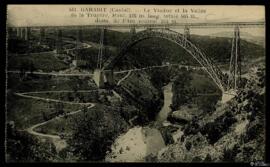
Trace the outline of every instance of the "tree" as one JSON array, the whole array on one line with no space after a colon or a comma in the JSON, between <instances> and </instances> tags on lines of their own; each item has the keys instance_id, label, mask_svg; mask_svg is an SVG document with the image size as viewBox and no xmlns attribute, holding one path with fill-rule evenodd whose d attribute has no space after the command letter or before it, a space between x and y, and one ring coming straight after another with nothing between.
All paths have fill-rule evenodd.
<instances>
[{"instance_id":1,"label":"tree","mask_svg":"<svg viewBox=\"0 0 270 167\"><path fill-rule=\"evenodd\" d=\"M78 156L82 160L102 160L105 156L106 152L110 147L113 141L127 126L127 124L117 111L109 111L104 107L98 106L90 110L92 112L84 112L79 116L72 121L74 125L73 128L74 133L73 133L71 138L68 141L71 147L73 147L73 153Z\"/></svg>"},{"instance_id":2,"label":"tree","mask_svg":"<svg viewBox=\"0 0 270 167\"><path fill-rule=\"evenodd\" d=\"M25 63L22 63L20 66L20 80L22 81L24 79L26 72L25 67L26 69L25 65L26 67Z\"/></svg>"},{"instance_id":3,"label":"tree","mask_svg":"<svg viewBox=\"0 0 270 167\"><path fill-rule=\"evenodd\" d=\"M7 161L10 162L47 162L59 160L57 156L56 149L53 143L47 141L44 143L45 142L40 142L38 139L31 135L26 132L18 131L15 129L11 130L14 132L10 133L11 129L7 127L7 135L8 135L6 139L7 141L7 151L8 157Z\"/></svg>"},{"instance_id":4,"label":"tree","mask_svg":"<svg viewBox=\"0 0 270 167\"><path fill-rule=\"evenodd\" d=\"M84 114L88 111L88 109L86 105L83 105L83 106L82 110Z\"/></svg>"},{"instance_id":5,"label":"tree","mask_svg":"<svg viewBox=\"0 0 270 167\"><path fill-rule=\"evenodd\" d=\"M170 80L169 76L170 77L169 73L167 69L164 69L160 70L154 70L150 72L151 76L151 82L155 87L159 89L159 88L163 87L164 83L166 83L164 84L168 83Z\"/></svg>"},{"instance_id":6,"label":"tree","mask_svg":"<svg viewBox=\"0 0 270 167\"><path fill-rule=\"evenodd\" d=\"M173 108L177 108L180 106L189 102L191 98L192 94L191 95L192 90L190 87L190 83L192 78L188 71L184 70L185 71L180 71L178 75L176 76L175 81L174 81L172 86L173 96Z\"/></svg>"},{"instance_id":7,"label":"tree","mask_svg":"<svg viewBox=\"0 0 270 167\"><path fill-rule=\"evenodd\" d=\"M31 76L36 69L34 66L34 65L33 61L30 61L29 70L30 68L30 72Z\"/></svg>"},{"instance_id":8,"label":"tree","mask_svg":"<svg viewBox=\"0 0 270 167\"><path fill-rule=\"evenodd\" d=\"M45 111L42 111L42 117L44 121L47 121L49 119Z\"/></svg>"},{"instance_id":9,"label":"tree","mask_svg":"<svg viewBox=\"0 0 270 167\"><path fill-rule=\"evenodd\" d=\"M64 107L63 103L55 103L54 106L55 112L56 110L57 115L60 115L64 113Z\"/></svg>"}]
</instances>

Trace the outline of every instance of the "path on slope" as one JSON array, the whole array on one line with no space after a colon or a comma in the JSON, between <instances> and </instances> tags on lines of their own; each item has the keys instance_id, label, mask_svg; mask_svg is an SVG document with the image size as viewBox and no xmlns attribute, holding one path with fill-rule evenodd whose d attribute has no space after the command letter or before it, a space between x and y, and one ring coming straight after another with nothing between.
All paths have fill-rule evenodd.
<instances>
[{"instance_id":1,"label":"path on slope","mask_svg":"<svg viewBox=\"0 0 270 167\"><path fill-rule=\"evenodd\" d=\"M200 69L204 69L204 67L194 66L185 65L177 64L170 64L168 65L150 66L151 67L137 68L128 70L116 71L115 70L114 74L119 74L128 72L137 71L147 70L157 68L161 68L171 66L177 66L186 68L195 69L193 70ZM93 73L69 73L45 72L32 72L28 71L24 73L29 74L44 75L61 76L93 76ZM21 72L17 70L11 70L6 72L11 73L15 73L20 74ZM105 70L103 71L107 71L109 70Z\"/></svg>"},{"instance_id":2,"label":"path on slope","mask_svg":"<svg viewBox=\"0 0 270 167\"><path fill-rule=\"evenodd\" d=\"M42 100L48 102L55 102L69 104L76 104L89 106L86 108L93 108L95 105L95 103L90 103L92 102L87 103L83 103L71 102L59 100L47 98L45 98L34 96L26 95L24 94L33 93L40 93L57 92L72 92L70 91L41 91L37 92L31 92L17 93L13 93L16 95L21 97L34 99L38 100ZM58 118L62 118L65 116L67 116L75 114L83 110L81 110L81 109L79 110L75 110L77 111L70 112L65 115L61 115L55 116L55 117L51 119L34 125L29 128L26 129L27 132L33 135L44 137L46 137L54 139L60 139L60 136L56 135L47 134L36 132L35 129L39 127L48 123L49 122ZM91 92L89 91L78 91L81 92ZM90 90L93 91L98 91L96 90Z\"/></svg>"},{"instance_id":3,"label":"path on slope","mask_svg":"<svg viewBox=\"0 0 270 167\"><path fill-rule=\"evenodd\" d=\"M54 139L61 139L60 136L56 135L46 134L38 132L35 131L35 129L39 127L48 123L49 122L58 118L62 118L66 115L60 115L58 116L57 116L49 120L45 121L41 123L36 124L32 126L31 127L26 129L27 132L33 135L44 137L46 137ZM83 110L80 110L82 109L75 111L67 113L66 116L72 115L77 113ZM87 103L91 105L87 107L88 109L93 107L96 105L93 103Z\"/></svg>"},{"instance_id":4,"label":"path on slope","mask_svg":"<svg viewBox=\"0 0 270 167\"><path fill-rule=\"evenodd\" d=\"M121 84L121 82L122 82L129 77L132 71L128 71L128 74L126 75L121 79L117 82L117 86Z\"/></svg>"}]
</instances>

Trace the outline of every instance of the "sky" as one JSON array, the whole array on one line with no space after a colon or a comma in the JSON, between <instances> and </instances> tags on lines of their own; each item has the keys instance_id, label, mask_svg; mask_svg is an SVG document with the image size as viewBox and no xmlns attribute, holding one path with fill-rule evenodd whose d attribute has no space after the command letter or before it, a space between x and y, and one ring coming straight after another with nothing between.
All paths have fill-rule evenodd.
<instances>
[{"instance_id":1,"label":"sky","mask_svg":"<svg viewBox=\"0 0 270 167\"><path fill-rule=\"evenodd\" d=\"M177 23L184 23L207 22L237 22L260 21L265 21L265 11L264 6L250 6L236 5L232 6L216 5L172 5L8 5L8 9L7 22L8 26L54 26L77 25L94 25L96 17L82 17L78 17L79 13L87 14L85 13L96 14L107 14L109 22L111 25L113 22L112 14L125 14L125 19L128 15L128 13L119 11L117 12L110 12L111 9L117 10L126 9L131 13L141 14L145 16L152 15L159 16L158 22L159 20L160 22L164 14L169 14L173 15L178 14L178 18L176 19ZM81 12L82 9L91 9L98 8L107 8L105 12ZM263 36L264 34L264 29L252 29L247 31L256 35ZM189 15L193 14L196 18L185 18L179 17L183 14L183 9L187 10ZM172 10L171 13L162 12L156 13L153 9L161 9ZM193 33L209 33L209 31L203 30L192 30ZM76 12L71 12L70 9L72 8L76 8ZM198 13L192 13L191 10L195 11L193 10L196 9ZM78 16L76 17L72 17L71 14L74 13ZM174 13L178 8L180 13ZM222 30L220 29L215 31L217 32ZM135 20L137 21L140 19L136 18Z\"/></svg>"}]
</instances>

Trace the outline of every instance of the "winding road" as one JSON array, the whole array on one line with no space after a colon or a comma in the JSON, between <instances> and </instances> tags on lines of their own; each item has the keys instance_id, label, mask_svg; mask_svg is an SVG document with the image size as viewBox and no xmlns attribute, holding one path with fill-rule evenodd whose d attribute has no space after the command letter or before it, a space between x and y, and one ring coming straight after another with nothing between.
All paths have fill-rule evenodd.
<instances>
[{"instance_id":1,"label":"winding road","mask_svg":"<svg viewBox=\"0 0 270 167\"><path fill-rule=\"evenodd\" d=\"M53 93L68 92L75 92L73 91L40 91L38 92L31 92L17 93L13 93L16 95L21 97L34 99L39 100L41 100L49 102L49 101L54 102L62 103L67 104L74 104L85 105L89 105L93 103L84 103L72 102L59 100L47 98L40 97L36 96L26 95L27 94L33 93L31 94L38 93ZM76 91L79 92L89 92L98 91L96 90L93 90L89 91Z\"/></svg>"},{"instance_id":2,"label":"winding road","mask_svg":"<svg viewBox=\"0 0 270 167\"><path fill-rule=\"evenodd\" d=\"M204 67L194 66L185 65L177 64L170 64L166 65L152 66L141 68L137 68L128 70L116 71L113 73L115 74L128 73L126 72L138 71L147 70L157 68L161 68L171 66L175 66L187 68L195 70L202 69L204 69ZM50 72L33 72L27 71L24 73L29 74L44 75L61 76L89 76L93 77L94 74L92 73L68 73ZM13 73L20 74L21 72L17 70L10 70L6 72L9 73ZM103 70L106 71L110 71L108 70Z\"/></svg>"},{"instance_id":3,"label":"winding road","mask_svg":"<svg viewBox=\"0 0 270 167\"><path fill-rule=\"evenodd\" d=\"M128 74L126 75L121 79L117 82L117 86L121 84L121 82L122 82L129 77L132 71L128 71Z\"/></svg>"},{"instance_id":4,"label":"winding road","mask_svg":"<svg viewBox=\"0 0 270 167\"><path fill-rule=\"evenodd\" d=\"M35 131L35 128L37 128L48 123L49 122L58 118L63 118L65 115L60 115L58 116L57 116L47 121L40 123L34 125L29 128L26 129L27 132L33 135L44 137L46 137L54 139L61 139L60 136L56 135L47 134L41 133ZM66 116L72 115L77 113L81 111L82 110L78 110L76 111L70 112L66 114ZM91 105L87 107L88 109L93 107L96 105L93 103L86 103Z\"/></svg>"},{"instance_id":5,"label":"winding road","mask_svg":"<svg viewBox=\"0 0 270 167\"><path fill-rule=\"evenodd\" d=\"M41 97L30 95L29 94L53 93L72 92L74 91L36 91L38 92L33 92L13 93L16 95L20 97L46 101L47 102L53 102L69 104L87 105L88 107L86 108L91 108L95 106L95 103L90 103L92 102L86 103L72 102L53 99ZM117 85L120 85L124 80L128 78L133 71L139 71L144 70L169 66L176 66L194 69L202 69L203 67L192 66L188 66L179 64L168 64L164 65L160 65L148 67L137 69L126 70L115 72L114 71L115 74L128 72L128 74L124 76L124 77L117 82ZM51 119L34 125L29 128L26 129L27 132L34 135L44 137L48 137L54 139L60 139L60 136L56 135L40 133L35 131L35 129L41 126L46 124L51 121L55 119L64 117L65 115L60 115ZM26 74L46 75L59 76L93 76L93 74L89 73L69 73L49 72L33 72L27 71ZM72 115L77 113L81 111L82 110L78 110L76 111L70 112L66 114L67 115ZM82 43L83 47L81 48L88 48L92 46L86 43ZM96 91L98 90L81 90L77 92L87 92ZM22 72L18 71L6 71L9 73L16 73L20 74ZM69 52L79 48L72 48L70 49L65 49L65 51ZM74 42L68 41L66 41L72 43ZM116 93L115 91L114 94Z\"/></svg>"},{"instance_id":6,"label":"winding road","mask_svg":"<svg viewBox=\"0 0 270 167\"><path fill-rule=\"evenodd\" d=\"M93 108L95 105L95 103L90 103L92 102L87 103L83 103L71 102L59 100L47 98L42 98L42 97L26 95L32 93L32 94L37 93L35 94L42 93L46 93L69 92L74 92L72 91L41 91L37 92L31 92L17 93L13 93L16 95L25 98L29 98L38 100L42 100L48 102L56 102L68 104L76 104L89 106L86 108ZM49 122L58 118L63 118L63 117L75 114L83 110L80 110L82 109L71 112L70 112L64 115L59 115L51 119L34 125L26 129L26 131L30 134L42 137L47 137L53 139L61 139L60 136L56 135L40 133L35 131L35 129L39 127L48 123ZM80 91L77 92L86 92L99 91L97 90L82 90Z\"/></svg>"},{"instance_id":7,"label":"winding road","mask_svg":"<svg viewBox=\"0 0 270 167\"><path fill-rule=\"evenodd\" d=\"M65 101L54 99L47 98L30 95L28 94L33 94L52 93L63 93L75 92L73 91L68 91L64 90L62 91L39 91L33 92L13 93L16 95L24 98L28 98L45 101L48 102L54 102L68 104L88 105L91 105L87 108L91 108L95 106L95 104L90 102L86 103L73 102ZM28 133L39 136L52 138L53 139L60 139L60 136L57 135L45 134L37 132L34 129L46 124L54 119L64 117L64 115L60 115L53 118L47 121L36 124L25 130L28 132ZM175 64L168 64L170 65L155 66L138 69L127 70L123 71L115 72L116 73L122 73L129 72L124 77L117 82L117 85L120 85L123 81L127 79L133 71L138 71L147 69L156 68L176 65L181 66L183 65ZM75 74L55 73L35 72L32 72L33 73L31 74L45 75L64 76L90 76L94 74ZM98 91L97 89L95 90L79 90L76 92L89 92ZM72 115L77 113L81 111L82 110L76 110L78 111L74 111L67 114L65 115ZM7 71L10 73L20 73L20 71ZM190 68L190 66L182 66L185 67ZM31 73L31 72L25 72L27 73ZM193 67L196 68L198 67Z\"/></svg>"},{"instance_id":8,"label":"winding road","mask_svg":"<svg viewBox=\"0 0 270 167\"><path fill-rule=\"evenodd\" d=\"M79 73L81 74L75 73L61 73L57 72L59 73L53 72L32 72L28 71L24 73L29 74L44 75L59 76L93 76L93 74L91 73ZM6 71L9 73L15 73L19 74L22 72L14 70L12 72L12 70L10 71Z\"/></svg>"}]
</instances>

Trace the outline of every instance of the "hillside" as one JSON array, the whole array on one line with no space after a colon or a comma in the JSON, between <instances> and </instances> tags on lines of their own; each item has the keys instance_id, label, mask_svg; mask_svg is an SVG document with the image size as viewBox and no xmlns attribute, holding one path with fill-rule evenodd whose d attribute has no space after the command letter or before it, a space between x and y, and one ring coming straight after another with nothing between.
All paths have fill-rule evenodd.
<instances>
[{"instance_id":1,"label":"hillside","mask_svg":"<svg viewBox=\"0 0 270 167\"><path fill-rule=\"evenodd\" d=\"M217 162L221 161L230 162L246 162L262 160L264 156L265 140L264 122L265 87L265 72L263 67L259 67L257 70L251 70L249 71L253 77L249 79L244 90L239 91L239 94L229 103L225 105L217 105L216 111L198 117L193 119L181 129L184 132L178 138L174 144L169 145L160 151L156 156L156 161L167 162Z\"/></svg>"},{"instance_id":2,"label":"hillside","mask_svg":"<svg viewBox=\"0 0 270 167\"><path fill-rule=\"evenodd\" d=\"M184 49L183 49L177 45L167 40L156 38L144 40L129 49L125 56L116 64L117 68L129 68L134 66L137 67L142 67L161 64L165 62L199 65ZM231 38L225 37L215 37L191 35L191 40L198 48L204 52L206 56L218 63L229 63L231 51ZM67 64L60 56L56 57L55 53L45 53L43 54L38 54L38 60L36 54L30 54L30 56L13 56L8 59L12 59L9 64L9 68L14 69L18 69L23 64L33 64L33 68L37 70L52 71L59 71L57 70L68 68ZM85 66L81 66L84 68L94 69L96 66L96 62L98 51L98 47L95 45L99 43L99 29L85 29L83 32L83 41L94 46L92 47L79 50L78 55L79 59L84 60L89 63ZM117 54L119 46L128 38L130 34L126 32L119 32L111 30L107 30L104 42L106 46L105 54L102 61L106 61L109 57ZM241 40L241 45L240 47L242 62L248 62L252 59L265 56L264 49L263 47L245 40ZM25 53L28 46L20 40L9 40L9 54L18 52L15 48L20 48L18 54ZM63 39L72 41L76 39L76 30L67 30L63 30ZM47 50L53 50L55 37L54 32L49 31L46 35L47 43L49 47ZM33 41L38 40L38 34L33 33ZM47 61L55 62L59 63L55 66L49 66L50 62ZM38 50L38 46L35 46L34 50ZM68 45L65 41L66 45Z\"/></svg>"},{"instance_id":3,"label":"hillside","mask_svg":"<svg viewBox=\"0 0 270 167\"><path fill-rule=\"evenodd\" d=\"M125 63L125 66L128 62L132 62L132 65L139 67L144 66L148 66L160 64L163 62L168 62L186 64L198 64L186 51L177 45L169 41L157 38L150 39L144 40L135 45L127 52L127 56L123 57L121 62L116 63L118 67ZM196 46L204 52L206 56L218 63L229 63L231 52L231 38L221 37L213 37L205 36L191 35L191 40ZM240 46L242 61L244 62L248 62L252 59L265 56L264 48L256 44L242 40L241 41L241 46ZM114 33L112 30L110 33Z\"/></svg>"},{"instance_id":4,"label":"hillside","mask_svg":"<svg viewBox=\"0 0 270 167\"><path fill-rule=\"evenodd\" d=\"M22 40L10 40L9 45L8 70L20 70L19 73L8 73L7 107L8 127L8 154L10 161L48 161L53 162L104 161L105 156L112 151L111 147L119 136L124 136L132 128L142 129L143 137L148 138L146 143L154 144L145 146L146 151L154 148L154 152L141 158L147 161L170 162L241 161L254 161L261 160L264 155L265 140L264 136L265 74L265 55L264 48L251 42L241 40L241 54L243 62L243 69L248 72L243 75L247 81L242 84L245 89L239 89L236 96L228 103L224 104L220 103L221 93L210 77L204 70L192 69L174 66L118 73L114 75L115 86L105 84L105 88L98 88L90 76L61 76L41 75L23 72L28 71L36 71L68 73L90 73L96 68L99 49L99 29L84 29L83 44L88 47L78 50L74 49L76 37L76 30L63 29L63 47L71 49L71 53L67 51L62 54L57 54L54 50L55 31L50 30L47 34L47 43L43 49L36 44L32 50L28 50L29 46L38 41L38 33L33 33L33 40L29 43ZM156 38L142 41L129 48L125 56L115 64L114 71L172 63L178 63L190 65L198 65L194 58L183 49L174 43L163 39ZM231 37L215 37L192 35L190 40L203 51L208 58L213 59L216 65L222 65L225 70L229 66L231 47ZM105 54L102 61L118 54L119 47L131 34L107 30L105 42ZM43 140L38 133L36 141L26 134L27 130L37 126L33 130L40 133L53 134L54 137ZM54 139L55 135L67 143L60 151L56 151L57 143ZM71 63L75 57L85 65L75 66ZM122 145L119 154L124 154L123 149L127 151L131 148ZM42 147L37 142L39 138L43 142ZM45 141L54 144L45 146ZM129 143L134 142L128 137ZM143 145L137 144L136 148ZM30 53L36 51L42 53ZM139 135L132 133L135 137ZM156 141L161 141L162 145ZM29 152L25 156L24 152ZM91 102L91 106L87 107Z\"/></svg>"},{"instance_id":5,"label":"hillside","mask_svg":"<svg viewBox=\"0 0 270 167\"><path fill-rule=\"evenodd\" d=\"M249 42L256 44L265 48L265 37L261 36L256 36L249 34L251 33L245 32L240 32L240 38ZM224 31L222 32L217 33L209 34L209 36L218 37L224 37L231 38L233 37L233 33L231 32Z\"/></svg>"}]
</instances>

